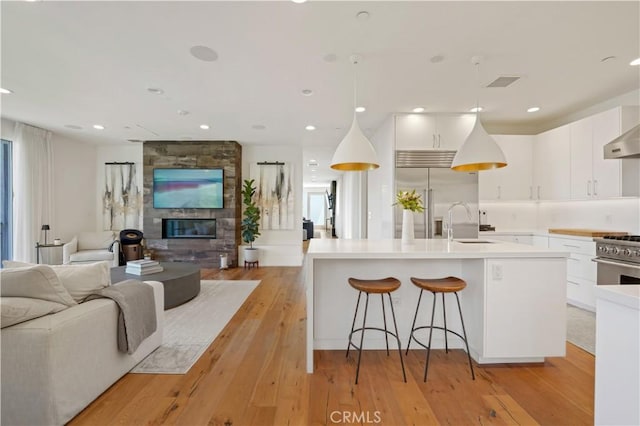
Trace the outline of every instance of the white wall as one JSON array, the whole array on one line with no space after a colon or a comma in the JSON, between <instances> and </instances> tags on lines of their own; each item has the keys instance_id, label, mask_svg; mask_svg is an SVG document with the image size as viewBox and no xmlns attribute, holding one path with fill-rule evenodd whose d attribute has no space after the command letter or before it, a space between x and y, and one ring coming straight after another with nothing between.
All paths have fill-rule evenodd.
<instances>
[{"instance_id":1,"label":"white wall","mask_svg":"<svg viewBox=\"0 0 640 426\"><path fill-rule=\"evenodd\" d=\"M487 202L481 201L479 207L481 211L487 211L483 222L495 227L496 231L515 230L533 230L538 229L538 222L537 218L538 210L538 203L529 201L515 202Z\"/></svg>"},{"instance_id":2,"label":"white wall","mask_svg":"<svg viewBox=\"0 0 640 426\"><path fill-rule=\"evenodd\" d=\"M97 176L96 180L95 199L95 218L97 229L103 229L103 205L102 198L105 188L105 163L110 162L132 162L136 164L136 183L141 193L143 189L143 143L131 143L127 142L127 144L109 145L102 145L98 147L95 168ZM143 231L142 211L141 213L139 230Z\"/></svg>"},{"instance_id":3,"label":"white wall","mask_svg":"<svg viewBox=\"0 0 640 426\"><path fill-rule=\"evenodd\" d=\"M95 213L95 193L96 177L95 170L96 146L82 141L62 137L54 133L52 138L53 158L53 175L54 201L53 216L50 225L49 239L58 238L67 241L80 231L96 230ZM3 118L1 122L1 135L3 139L12 140L15 125L14 121Z\"/></svg>"},{"instance_id":4,"label":"white wall","mask_svg":"<svg viewBox=\"0 0 640 426\"><path fill-rule=\"evenodd\" d=\"M640 199L636 198L623 199L578 201L554 202L540 202L538 209L538 229L545 230L549 228L567 227L614 231L622 231L638 235L640 234L640 224L638 219L640 215Z\"/></svg>"},{"instance_id":5,"label":"white wall","mask_svg":"<svg viewBox=\"0 0 640 426\"><path fill-rule=\"evenodd\" d=\"M394 116L390 115L383 123L370 140L376 151L380 167L375 170L368 172L368 239L394 238L393 227L393 215L394 209L392 205L395 201L394 186L395 155L394 136L395 131L394 122Z\"/></svg>"},{"instance_id":6,"label":"white wall","mask_svg":"<svg viewBox=\"0 0 640 426\"><path fill-rule=\"evenodd\" d=\"M242 180L256 178L250 175L250 164L260 162L284 162L293 164L293 172L295 203L294 207L297 226L292 230L264 230L253 245L260 249L259 260L261 266L301 266L303 261L302 244L302 208L303 200L302 177L302 148L298 146L282 146L242 145ZM239 264L242 265L244 260L244 253L243 246L240 246L238 252Z\"/></svg>"}]
</instances>

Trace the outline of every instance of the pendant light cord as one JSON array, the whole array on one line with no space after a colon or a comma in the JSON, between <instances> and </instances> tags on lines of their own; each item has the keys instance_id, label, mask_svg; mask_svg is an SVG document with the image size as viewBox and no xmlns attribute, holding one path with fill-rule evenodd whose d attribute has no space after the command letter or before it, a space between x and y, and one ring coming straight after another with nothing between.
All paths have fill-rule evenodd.
<instances>
[{"instance_id":1,"label":"pendant light cord","mask_svg":"<svg viewBox=\"0 0 640 426\"><path fill-rule=\"evenodd\" d=\"M353 55L352 58L353 68L354 90L354 104L353 109L354 117L356 116L357 100L357 69L358 59L356 55Z\"/></svg>"}]
</instances>

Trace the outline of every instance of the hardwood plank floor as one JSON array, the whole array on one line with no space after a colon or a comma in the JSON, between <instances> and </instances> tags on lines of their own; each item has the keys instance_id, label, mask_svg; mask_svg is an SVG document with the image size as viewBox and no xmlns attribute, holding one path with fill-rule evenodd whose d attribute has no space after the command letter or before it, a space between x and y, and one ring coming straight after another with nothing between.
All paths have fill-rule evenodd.
<instances>
[{"instance_id":1,"label":"hardwood plank floor","mask_svg":"<svg viewBox=\"0 0 640 426\"><path fill-rule=\"evenodd\" d=\"M317 351L315 358L316 371L312 376L305 373L306 308L302 268L293 267L263 267L255 269L203 270L202 279L261 280L260 284L191 370L185 375L127 374L71 421L69 425L121 425L166 424L191 426L208 425L320 425L345 424L424 425L447 424L457 425L516 424L574 425L593 424L594 380L594 356L568 343L566 358L550 358L543 364L474 366L477 380L471 380L465 353L456 349L445 355L443 350L433 351L428 382L423 384L424 351L411 351L405 362L408 383L403 382L397 351L367 351L363 353L359 384L354 385L356 354L345 357L344 351ZM344 324L346 333L351 324Z\"/></svg>"}]
</instances>

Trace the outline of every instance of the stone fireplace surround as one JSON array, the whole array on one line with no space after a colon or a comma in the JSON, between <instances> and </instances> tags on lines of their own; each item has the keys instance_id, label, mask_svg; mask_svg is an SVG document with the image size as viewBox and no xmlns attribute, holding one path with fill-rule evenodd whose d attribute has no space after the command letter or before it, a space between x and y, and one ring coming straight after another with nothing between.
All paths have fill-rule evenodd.
<instances>
[{"instance_id":1,"label":"stone fireplace surround","mask_svg":"<svg viewBox=\"0 0 640 426\"><path fill-rule=\"evenodd\" d=\"M143 215L144 237L148 249L153 250L155 259L161 261L181 261L194 263L204 268L216 268L220 266L220 254L227 254L230 267L238 264L237 247L240 243L241 198L242 178L241 174L242 146L234 141L146 141L143 145L143 165L144 211ZM224 178L224 201L222 209L154 209L153 204L153 168L223 168ZM216 218L216 238L162 238L162 219L182 219L180 218L199 219Z\"/></svg>"}]
</instances>

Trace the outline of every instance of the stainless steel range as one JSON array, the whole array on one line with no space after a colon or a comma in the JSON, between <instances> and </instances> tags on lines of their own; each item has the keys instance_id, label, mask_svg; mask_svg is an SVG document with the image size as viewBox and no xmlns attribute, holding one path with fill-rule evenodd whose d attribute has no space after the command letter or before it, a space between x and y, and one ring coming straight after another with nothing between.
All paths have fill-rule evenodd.
<instances>
[{"instance_id":1,"label":"stainless steel range","mask_svg":"<svg viewBox=\"0 0 640 426\"><path fill-rule=\"evenodd\" d=\"M595 239L596 243L597 256L593 261L598 263L597 270L597 285L614 285L633 284L640 285L640 236L606 236L604 237Z\"/></svg>"}]
</instances>

